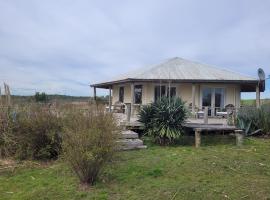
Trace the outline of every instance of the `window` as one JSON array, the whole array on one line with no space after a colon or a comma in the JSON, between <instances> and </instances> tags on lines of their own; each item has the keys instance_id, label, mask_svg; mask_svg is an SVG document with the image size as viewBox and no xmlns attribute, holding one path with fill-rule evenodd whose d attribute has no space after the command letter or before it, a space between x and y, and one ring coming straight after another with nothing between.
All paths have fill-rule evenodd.
<instances>
[{"instance_id":1,"label":"window","mask_svg":"<svg viewBox=\"0 0 270 200\"><path fill-rule=\"evenodd\" d=\"M166 87L163 85L159 86L155 86L155 100L154 98L155 102L160 98L164 96L166 96Z\"/></svg>"},{"instance_id":2,"label":"window","mask_svg":"<svg viewBox=\"0 0 270 200\"><path fill-rule=\"evenodd\" d=\"M135 102L133 103L137 104L141 104L142 102L142 85L135 85L134 88L134 98Z\"/></svg>"},{"instance_id":3,"label":"window","mask_svg":"<svg viewBox=\"0 0 270 200\"><path fill-rule=\"evenodd\" d=\"M171 99L172 98L176 96L176 87L170 87L170 93L169 90L169 86L167 89L167 96L168 98L170 94Z\"/></svg>"},{"instance_id":4,"label":"window","mask_svg":"<svg viewBox=\"0 0 270 200\"><path fill-rule=\"evenodd\" d=\"M124 87L119 87L119 102L122 102L123 104L124 100Z\"/></svg>"},{"instance_id":5,"label":"window","mask_svg":"<svg viewBox=\"0 0 270 200\"><path fill-rule=\"evenodd\" d=\"M171 98L176 96L176 87L170 87L170 94L169 91L169 87L164 86L166 85L162 85L160 86L155 86L155 102L160 98L165 96L168 97L169 97L169 93L170 95Z\"/></svg>"}]
</instances>

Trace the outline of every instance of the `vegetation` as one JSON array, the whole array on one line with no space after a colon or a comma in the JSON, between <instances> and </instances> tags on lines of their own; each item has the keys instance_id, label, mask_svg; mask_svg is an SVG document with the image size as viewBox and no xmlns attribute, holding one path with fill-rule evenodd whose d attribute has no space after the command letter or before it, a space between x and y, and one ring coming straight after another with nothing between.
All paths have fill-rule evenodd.
<instances>
[{"instance_id":1,"label":"vegetation","mask_svg":"<svg viewBox=\"0 0 270 200\"><path fill-rule=\"evenodd\" d=\"M116 150L117 126L112 114L104 113L104 108L93 106L86 109L78 109L81 107L72 106L60 108L51 107L51 105L41 104L32 104L27 106L7 107L2 107L2 111L0 114L0 156L3 158L12 157L21 160L29 159L38 160L46 160L57 159L64 149L64 158L70 165L81 181L84 183L94 184L102 167L111 159L113 154Z\"/></svg>"},{"instance_id":2,"label":"vegetation","mask_svg":"<svg viewBox=\"0 0 270 200\"><path fill-rule=\"evenodd\" d=\"M242 129L245 130L245 134L248 135L253 134L258 132L259 130L265 134L270 134L270 104L263 104L260 108L252 107L244 107L240 109L237 115L237 126Z\"/></svg>"},{"instance_id":3,"label":"vegetation","mask_svg":"<svg viewBox=\"0 0 270 200\"><path fill-rule=\"evenodd\" d=\"M55 103L53 102L62 103L70 103L75 102L82 103L86 103L92 100L93 98L94 97L84 96L76 96L60 95L56 95L46 94L47 102L50 103ZM24 96L12 95L11 98L13 103L16 104L23 104L32 103L36 102L35 95L33 96ZM108 103L108 95L106 96L97 96L97 102L105 104L106 103ZM40 93L39 94L40 96Z\"/></svg>"},{"instance_id":4,"label":"vegetation","mask_svg":"<svg viewBox=\"0 0 270 200\"><path fill-rule=\"evenodd\" d=\"M38 102L46 102L48 99L47 95L43 92L42 93L36 92L35 97L35 101Z\"/></svg>"},{"instance_id":5,"label":"vegetation","mask_svg":"<svg viewBox=\"0 0 270 200\"><path fill-rule=\"evenodd\" d=\"M100 171L107 162L112 159L112 155L116 150L117 128L115 121L112 116L112 115L108 113L104 113L104 109L98 109L93 108L85 112L73 110L65 117L65 122L66 126L64 130L65 134L64 135L63 145L64 153L64 157L68 162L82 183L86 183L92 185L96 182L98 176Z\"/></svg>"},{"instance_id":6,"label":"vegetation","mask_svg":"<svg viewBox=\"0 0 270 200\"><path fill-rule=\"evenodd\" d=\"M241 101L241 105L244 106L256 106L256 100L254 99L242 99ZM261 103L264 104L269 104L270 103L270 99L269 98L267 99L261 99Z\"/></svg>"},{"instance_id":7,"label":"vegetation","mask_svg":"<svg viewBox=\"0 0 270 200\"><path fill-rule=\"evenodd\" d=\"M59 119L49 110L47 106L40 106L33 105L27 106L14 108L6 107L2 107L2 111L0 117L1 124L0 125L0 151L2 157L10 156L14 156L20 159L53 159L57 158L61 150L61 135L62 125Z\"/></svg>"},{"instance_id":8,"label":"vegetation","mask_svg":"<svg viewBox=\"0 0 270 200\"><path fill-rule=\"evenodd\" d=\"M156 142L162 145L174 142L183 132L183 124L187 118L188 110L185 106L185 102L184 102L179 98L166 98L164 97L153 103L142 108L139 114L139 121L144 123L147 133L155 138Z\"/></svg>"},{"instance_id":9,"label":"vegetation","mask_svg":"<svg viewBox=\"0 0 270 200\"><path fill-rule=\"evenodd\" d=\"M37 200L52 199L62 200L67 199L95 199L99 200L112 199L143 199L147 200L154 199L214 199L270 199L270 163L270 140L249 138L245 140L244 146L240 148L233 145L234 139L232 137L232 143L223 144L217 143L210 145L205 143L208 138L202 137L203 147L196 149L191 146L183 146L161 147L148 144L148 149L137 151L132 151L120 152L116 155L118 159L105 167L97 184L89 188L78 186L79 182L66 165L60 161L49 163L25 163L11 169L0 172L0 194L2 200L26 200L33 199ZM223 137L218 140L224 141Z\"/></svg>"}]
</instances>

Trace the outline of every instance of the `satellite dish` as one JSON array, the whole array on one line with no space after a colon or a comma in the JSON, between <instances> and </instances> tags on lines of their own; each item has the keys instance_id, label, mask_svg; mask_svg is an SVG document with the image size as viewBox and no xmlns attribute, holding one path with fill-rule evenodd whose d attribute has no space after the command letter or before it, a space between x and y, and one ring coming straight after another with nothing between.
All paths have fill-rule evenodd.
<instances>
[{"instance_id":1,"label":"satellite dish","mask_svg":"<svg viewBox=\"0 0 270 200\"><path fill-rule=\"evenodd\" d=\"M258 71L258 76L260 80L261 81L265 80L265 74L263 69L261 68L259 68Z\"/></svg>"}]
</instances>

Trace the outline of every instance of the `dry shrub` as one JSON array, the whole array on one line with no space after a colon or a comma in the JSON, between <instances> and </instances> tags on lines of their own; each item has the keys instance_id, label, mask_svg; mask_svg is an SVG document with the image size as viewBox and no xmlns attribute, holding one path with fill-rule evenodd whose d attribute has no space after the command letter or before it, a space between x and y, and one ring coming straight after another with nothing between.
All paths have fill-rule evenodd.
<instances>
[{"instance_id":1,"label":"dry shrub","mask_svg":"<svg viewBox=\"0 0 270 200\"><path fill-rule=\"evenodd\" d=\"M2 156L14 156L19 159L53 159L57 158L61 150L61 134L62 126L61 122L54 113L51 112L48 106L44 105L30 105L16 108L8 108L3 116L1 114L1 133L0 137L1 145L0 147Z\"/></svg>"},{"instance_id":2,"label":"dry shrub","mask_svg":"<svg viewBox=\"0 0 270 200\"><path fill-rule=\"evenodd\" d=\"M12 117L12 113L9 107L2 107L4 106L0 107L0 157L8 157L14 155L15 151L16 143L13 134L12 130L14 125Z\"/></svg>"},{"instance_id":3,"label":"dry shrub","mask_svg":"<svg viewBox=\"0 0 270 200\"><path fill-rule=\"evenodd\" d=\"M65 125L63 141L64 158L70 165L73 170L79 178L82 183L93 185L96 181L99 174L101 170L108 161L112 159L113 154L116 150L117 128L116 122L113 117L112 114L104 112L104 109L97 108L92 106L89 110L72 110L66 114L65 121Z\"/></svg>"}]
</instances>

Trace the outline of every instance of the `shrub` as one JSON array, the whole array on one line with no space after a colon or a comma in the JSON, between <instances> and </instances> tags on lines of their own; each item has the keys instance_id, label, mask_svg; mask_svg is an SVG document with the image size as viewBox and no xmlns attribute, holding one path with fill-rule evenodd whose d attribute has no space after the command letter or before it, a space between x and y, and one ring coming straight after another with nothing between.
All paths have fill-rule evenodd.
<instances>
[{"instance_id":1,"label":"shrub","mask_svg":"<svg viewBox=\"0 0 270 200\"><path fill-rule=\"evenodd\" d=\"M9 107L1 107L0 116L0 157L7 157L13 155L14 155L16 144L12 133L13 125L13 121L10 109Z\"/></svg>"},{"instance_id":2,"label":"shrub","mask_svg":"<svg viewBox=\"0 0 270 200\"><path fill-rule=\"evenodd\" d=\"M188 114L188 110L185 106L185 102L178 98L171 98L171 99L163 97L159 100L147 106L143 107L139 113L139 121L145 125L146 131L149 135L152 135L155 139L155 141L162 145L169 143L174 142L175 139L179 138L183 131L183 124L187 118Z\"/></svg>"},{"instance_id":3,"label":"shrub","mask_svg":"<svg viewBox=\"0 0 270 200\"><path fill-rule=\"evenodd\" d=\"M47 106L33 105L22 107L17 109L13 108L9 108L5 115L5 121L0 127L5 131L1 131L1 135L0 139L1 143L1 152L6 151L5 155L2 153L2 156L14 156L20 159L53 159L57 158L61 150L61 135L62 125L60 121L55 114L50 111Z\"/></svg>"},{"instance_id":4,"label":"shrub","mask_svg":"<svg viewBox=\"0 0 270 200\"><path fill-rule=\"evenodd\" d=\"M87 111L74 111L67 113L65 121L65 133L63 139L64 158L70 165L73 170L79 178L82 183L93 185L96 181L101 170L106 163L111 159L116 148L117 128L116 123L111 113L104 113L103 109L98 109L94 108Z\"/></svg>"},{"instance_id":5,"label":"shrub","mask_svg":"<svg viewBox=\"0 0 270 200\"><path fill-rule=\"evenodd\" d=\"M255 132L255 131L260 129L263 133L268 134L270 134L270 104L263 104L260 108L250 107L244 107L240 109L237 115L237 126L245 131L245 134L248 135Z\"/></svg>"}]
</instances>

